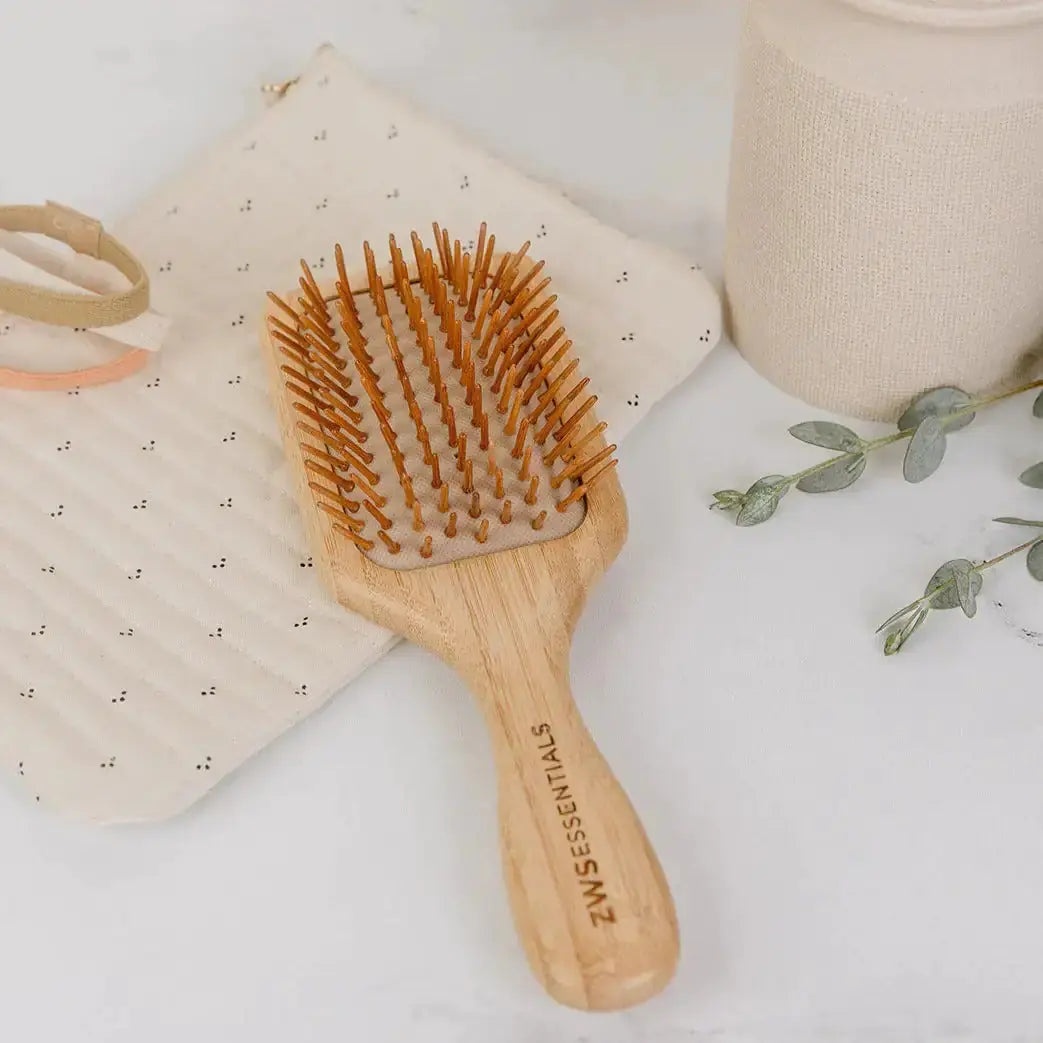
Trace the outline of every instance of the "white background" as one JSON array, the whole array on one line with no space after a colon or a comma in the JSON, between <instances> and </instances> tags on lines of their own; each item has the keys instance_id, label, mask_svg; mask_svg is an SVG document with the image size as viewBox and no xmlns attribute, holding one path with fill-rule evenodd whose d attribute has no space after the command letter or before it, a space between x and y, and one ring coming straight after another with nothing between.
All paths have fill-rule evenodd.
<instances>
[{"instance_id":1,"label":"white background","mask_svg":"<svg viewBox=\"0 0 1043 1043\"><path fill-rule=\"evenodd\" d=\"M822 415L768 388L725 344L626 441L620 467L631 510L631 541L592 599L575 640L572 677L584 715L642 814L675 891L685 950L677 979L664 995L624 1015L589 1016L555 1007L533 983L514 938L499 876L492 767L479 716L452 673L421 651L402 646L177 821L101 831L50 818L7 787L0 792L0 1040L129 1043L349 1040L487 1043L1030 1041L1043 1039L1043 593L1017 561L987 576L978 619L938 614L897 660L883 660L872 630L949 556L984 557L1018 541L992 514L1043 514L1043 495L1017 486L1015 474L1043 455L1043 429L1020 400L993 410L955 438L941 472L921 488L901 482L898 455L880 452L857 487L832 497L791 496L768 526L742 531L704 509L710 492L818 458L784 434L791 422ZM381 81L413 97L526 171L554 182L603 219L687 253L718 275L738 9L722 2L376 0L184 0L176 4L2 0L0 200L60 199L110 221L258 106L257 84L293 75L320 42L331 41Z\"/></svg>"}]
</instances>

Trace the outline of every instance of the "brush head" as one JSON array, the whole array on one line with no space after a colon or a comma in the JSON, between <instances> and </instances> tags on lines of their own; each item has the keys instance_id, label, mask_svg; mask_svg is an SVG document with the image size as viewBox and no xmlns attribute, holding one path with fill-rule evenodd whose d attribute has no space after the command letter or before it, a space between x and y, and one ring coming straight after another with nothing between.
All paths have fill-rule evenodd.
<instances>
[{"instance_id":1,"label":"brush head","mask_svg":"<svg viewBox=\"0 0 1043 1043\"><path fill-rule=\"evenodd\" d=\"M366 276L350 281L340 246L336 247L338 278L332 289L321 289L303 260L299 290L288 299L272 294L267 320L268 343L278 357L276 396L299 451L308 495L337 537L380 566L397 570L420 568L560 538L576 530L584 520L587 494L617 463L592 412L596 400L578 370L542 265L527 258L528 242L517 251L499 254L483 223L472 256L436 224L434 253L413 232L409 263L393 237L388 238L390 265L380 267L368 243L363 244Z\"/></svg>"}]
</instances>

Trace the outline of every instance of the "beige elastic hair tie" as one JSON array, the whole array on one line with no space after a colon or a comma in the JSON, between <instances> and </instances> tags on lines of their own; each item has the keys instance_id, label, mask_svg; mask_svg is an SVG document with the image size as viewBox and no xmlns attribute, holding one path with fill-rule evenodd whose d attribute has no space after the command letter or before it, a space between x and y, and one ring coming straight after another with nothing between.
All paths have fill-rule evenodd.
<instances>
[{"instance_id":1,"label":"beige elastic hair tie","mask_svg":"<svg viewBox=\"0 0 1043 1043\"><path fill-rule=\"evenodd\" d=\"M65 293L0 278L0 311L55 326L93 328L112 326L130 321L145 312L149 305L149 280L144 267L124 246L103 230L101 223L70 208L49 201L43 206L24 205L0 207L0 229L21 233L37 233L67 244L76 252L93 257L113 266L130 281L130 288L107 294ZM0 386L28 390L61 390L107 383L127 376L141 368L151 353L141 348L135 348L108 362L80 370L61 372L36 372L0 367Z\"/></svg>"}]
</instances>

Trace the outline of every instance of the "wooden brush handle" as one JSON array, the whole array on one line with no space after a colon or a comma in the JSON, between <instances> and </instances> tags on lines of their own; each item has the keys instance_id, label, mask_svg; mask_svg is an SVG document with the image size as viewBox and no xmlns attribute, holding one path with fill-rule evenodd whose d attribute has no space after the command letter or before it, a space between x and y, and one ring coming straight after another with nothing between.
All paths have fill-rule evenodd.
<instances>
[{"instance_id":1,"label":"wooden brush handle","mask_svg":"<svg viewBox=\"0 0 1043 1043\"><path fill-rule=\"evenodd\" d=\"M501 842L505 876L516 925L534 973L555 1000L580 1009L609 1010L631 1006L658 992L671 979L678 957L678 931L672 900L662 870L633 808L582 721L570 695L566 649L559 664L535 661L541 656L530 655L514 669L502 669L485 657L471 684L479 693L492 736L499 779Z\"/></svg>"}]
</instances>

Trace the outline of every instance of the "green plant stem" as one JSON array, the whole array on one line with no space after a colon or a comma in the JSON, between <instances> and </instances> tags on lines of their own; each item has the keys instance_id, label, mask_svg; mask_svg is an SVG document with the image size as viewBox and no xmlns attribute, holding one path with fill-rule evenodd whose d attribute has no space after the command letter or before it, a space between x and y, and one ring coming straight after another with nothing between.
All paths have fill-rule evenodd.
<instances>
[{"instance_id":1,"label":"green plant stem","mask_svg":"<svg viewBox=\"0 0 1043 1043\"><path fill-rule=\"evenodd\" d=\"M838 454L787 477L785 483L787 487L797 483L806 477L823 471L846 459L853 459L902 440L911 438L916 428L910 428L863 442L858 449ZM964 407L940 418L943 426L947 426L954 420L998 402L1037 388L1043 388L1043 379L1039 379L1010 390L975 400Z\"/></svg>"},{"instance_id":2,"label":"green plant stem","mask_svg":"<svg viewBox=\"0 0 1043 1043\"><path fill-rule=\"evenodd\" d=\"M1043 379L1039 379L1013 389L977 400L978 407L985 406L1016 396L1030 390L1038 388L1043 388ZM970 406L950 415L955 416L968 412L973 411L975 407Z\"/></svg>"},{"instance_id":3,"label":"green plant stem","mask_svg":"<svg viewBox=\"0 0 1043 1043\"><path fill-rule=\"evenodd\" d=\"M975 567L975 571L981 572L998 564L1007 559L1028 549L1034 544L1043 539L1043 535L1037 535L1036 537L1025 542L993 558L984 561Z\"/></svg>"}]
</instances>

